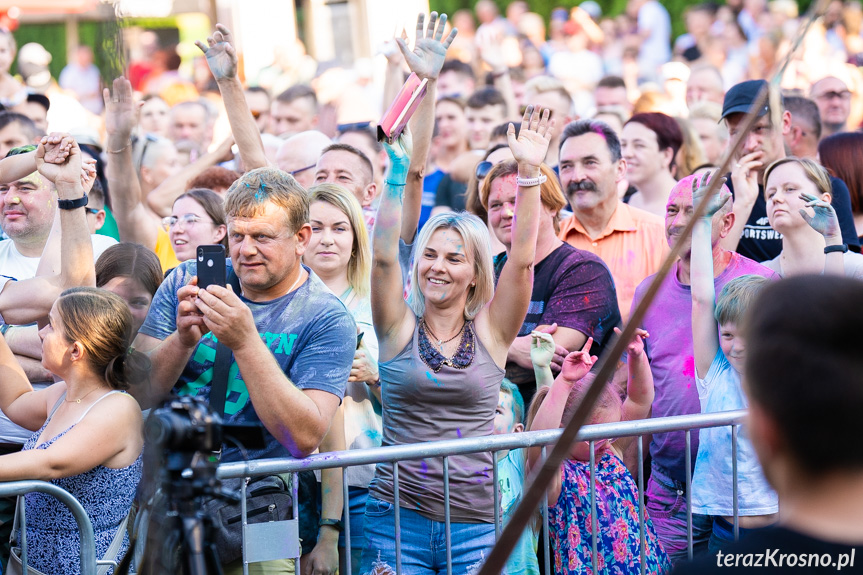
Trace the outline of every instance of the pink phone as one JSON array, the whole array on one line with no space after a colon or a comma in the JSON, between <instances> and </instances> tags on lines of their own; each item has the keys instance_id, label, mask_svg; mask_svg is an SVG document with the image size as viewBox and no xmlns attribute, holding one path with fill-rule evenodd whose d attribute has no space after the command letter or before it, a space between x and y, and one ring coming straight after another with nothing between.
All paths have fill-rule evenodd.
<instances>
[{"instance_id":1,"label":"pink phone","mask_svg":"<svg viewBox=\"0 0 863 575\"><path fill-rule=\"evenodd\" d=\"M386 141L390 144L397 139L418 107L426 93L428 80L420 79L415 73L411 73L390 107L382 117L377 127L378 141Z\"/></svg>"}]
</instances>

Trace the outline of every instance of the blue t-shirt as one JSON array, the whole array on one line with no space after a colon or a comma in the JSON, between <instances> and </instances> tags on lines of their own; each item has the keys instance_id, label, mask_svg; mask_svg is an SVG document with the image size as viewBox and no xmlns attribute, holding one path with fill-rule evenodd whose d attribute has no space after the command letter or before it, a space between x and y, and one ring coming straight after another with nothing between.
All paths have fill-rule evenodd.
<instances>
[{"instance_id":1,"label":"blue t-shirt","mask_svg":"<svg viewBox=\"0 0 863 575\"><path fill-rule=\"evenodd\" d=\"M356 327L352 316L341 302L316 275L306 268L310 276L297 290L269 302L253 302L239 296L252 312L259 334L288 378L297 388L322 390L342 398L353 360L356 344ZM161 285L154 298L147 317L139 332L162 341L176 330L177 290L188 283L196 273L196 262L191 260L178 265ZM202 338L173 388L176 393L209 399L217 341L211 332ZM224 419L228 423L260 423L237 365L233 361L229 373ZM290 457L290 453L265 428L266 446L263 450L249 450L249 459ZM237 447L225 445L222 456L222 461L236 461L244 459ZM228 260L228 272L232 269Z\"/></svg>"}]
</instances>

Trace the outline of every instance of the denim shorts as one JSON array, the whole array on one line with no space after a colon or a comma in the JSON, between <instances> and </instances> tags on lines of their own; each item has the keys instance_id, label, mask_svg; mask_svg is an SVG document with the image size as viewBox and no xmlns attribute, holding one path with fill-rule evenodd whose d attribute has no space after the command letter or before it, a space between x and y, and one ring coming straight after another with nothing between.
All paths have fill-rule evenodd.
<instances>
[{"instance_id":1,"label":"denim shorts","mask_svg":"<svg viewBox=\"0 0 863 575\"><path fill-rule=\"evenodd\" d=\"M425 517L416 512L402 507L400 511L401 571L402 575L429 575L446 572L446 551L445 524ZM396 573L395 538L395 505L369 496L366 505L364 528L366 543L363 553L361 573ZM450 523L452 571L453 575L471 575L479 571L495 542L495 529L493 523L454 523Z\"/></svg>"}]
</instances>

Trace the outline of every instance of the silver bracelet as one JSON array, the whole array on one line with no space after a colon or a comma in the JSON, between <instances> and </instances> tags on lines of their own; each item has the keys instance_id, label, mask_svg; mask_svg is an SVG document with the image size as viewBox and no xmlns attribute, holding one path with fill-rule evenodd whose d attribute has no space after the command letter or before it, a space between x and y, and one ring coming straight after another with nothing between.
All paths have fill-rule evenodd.
<instances>
[{"instance_id":1,"label":"silver bracelet","mask_svg":"<svg viewBox=\"0 0 863 575\"><path fill-rule=\"evenodd\" d=\"M547 176L541 173L538 177L532 178L523 178L519 175L516 180L517 186L522 187L528 187L539 186L547 181Z\"/></svg>"}]
</instances>

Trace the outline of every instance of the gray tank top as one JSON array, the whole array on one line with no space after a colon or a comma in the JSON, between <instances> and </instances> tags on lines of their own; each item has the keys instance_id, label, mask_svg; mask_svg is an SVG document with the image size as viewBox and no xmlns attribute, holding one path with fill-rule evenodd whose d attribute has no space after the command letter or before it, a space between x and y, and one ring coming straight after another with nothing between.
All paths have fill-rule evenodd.
<instances>
[{"instance_id":1,"label":"gray tank top","mask_svg":"<svg viewBox=\"0 0 863 575\"><path fill-rule=\"evenodd\" d=\"M494 417L504 370L497 366L475 333L475 357L467 369L457 369L444 364L436 374L423 362L418 351L418 330L415 329L412 340L396 357L379 365L382 388L383 414L383 445L399 445L460 438L489 436L493 434ZM491 523L494 519L492 458L490 453L449 456L450 505L451 521L465 523ZM443 465L441 457L405 461L399 464L400 506L413 510L434 521L444 522ZM392 485L393 463L377 464L374 481L370 484L370 494L379 499L395 504Z\"/></svg>"}]
</instances>

